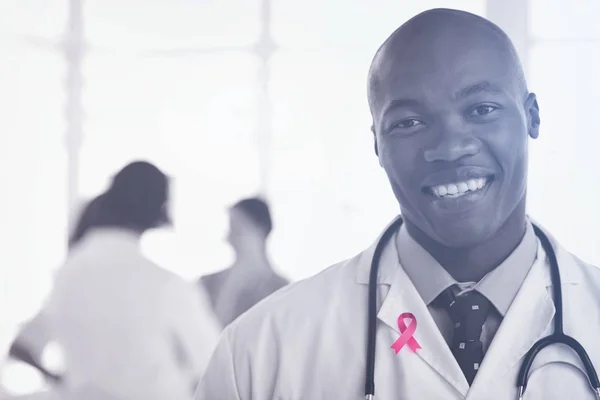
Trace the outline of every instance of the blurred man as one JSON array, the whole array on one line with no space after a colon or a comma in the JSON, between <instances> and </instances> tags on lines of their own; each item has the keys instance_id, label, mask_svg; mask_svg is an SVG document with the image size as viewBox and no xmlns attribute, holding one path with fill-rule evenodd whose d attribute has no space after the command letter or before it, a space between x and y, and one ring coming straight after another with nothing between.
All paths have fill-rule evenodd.
<instances>
[{"instance_id":1,"label":"blurred man","mask_svg":"<svg viewBox=\"0 0 600 400\"><path fill-rule=\"evenodd\" d=\"M258 198L250 198L239 201L229 209L229 227L228 240L235 253L235 261L233 266L225 270L201 278L200 283L207 291L216 316L224 327L261 300L290 282L278 275L272 268L267 252L267 241L272 229L272 220L269 208L266 202Z\"/></svg>"}]
</instances>

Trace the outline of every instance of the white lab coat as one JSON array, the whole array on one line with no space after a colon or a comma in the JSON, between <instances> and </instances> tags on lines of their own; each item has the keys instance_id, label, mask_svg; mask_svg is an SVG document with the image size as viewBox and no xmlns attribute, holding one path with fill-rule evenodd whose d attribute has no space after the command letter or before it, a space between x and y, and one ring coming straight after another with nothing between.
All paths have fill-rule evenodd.
<instances>
[{"instance_id":1,"label":"white lab coat","mask_svg":"<svg viewBox=\"0 0 600 400\"><path fill-rule=\"evenodd\" d=\"M364 399L367 286L375 245L352 259L333 266L313 277L282 289L239 318L226 329L196 394L195 400L249 400ZM394 239L383 250L379 276L375 387L377 399L512 400L517 399L516 378L522 358L534 342L551 332L554 312L548 264L543 249L538 245L538 257L503 321L470 388L462 372L418 292L400 265ZM550 237L556 251L562 279L565 332L580 341L600 372L600 269L582 262L562 248ZM576 354L561 345L553 345L540 353L534 362L525 400L595 399ZM423 349L414 354L406 345L397 356L391 346L399 336L397 317L404 312L413 313L418 321L414 337Z\"/></svg>"},{"instance_id":2,"label":"white lab coat","mask_svg":"<svg viewBox=\"0 0 600 400\"><path fill-rule=\"evenodd\" d=\"M97 387L122 400L187 400L192 398L194 389L206 366L220 335L220 329L205 299L197 288L149 261L141 253L138 237L129 232L116 229L98 229L90 232L71 252L65 265L58 271L46 310L46 317L53 335L64 350L66 373L65 390L73 392L87 386Z\"/></svg>"}]
</instances>

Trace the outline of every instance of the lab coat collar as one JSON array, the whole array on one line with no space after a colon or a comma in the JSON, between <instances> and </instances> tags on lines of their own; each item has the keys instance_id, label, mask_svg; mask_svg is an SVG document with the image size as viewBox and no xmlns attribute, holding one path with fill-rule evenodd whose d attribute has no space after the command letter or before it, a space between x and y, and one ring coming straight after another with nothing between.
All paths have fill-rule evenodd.
<instances>
[{"instance_id":1,"label":"lab coat collar","mask_svg":"<svg viewBox=\"0 0 600 400\"><path fill-rule=\"evenodd\" d=\"M548 230L531 218L530 219L531 223L543 232L549 240L554 250L560 270L561 284L577 284L583 281L582 269L578 267L584 263L564 248ZM547 288L551 287L552 283L549 268L544 268L542 273L543 279ZM545 256L544 250L540 253L541 244L538 239L538 259L541 254Z\"/></svg>"},{"instance_id":2,"label":"lab coat collar","mask_svg":"<svg viewBox=\"0 0 600 400\"><path fill-rule=\"evenodd\" d=\"M543 337L551 324L555 313L555 309L551 294L547 287L545 272L548 268L547 256L539 242L537 258L498 329L493 339L471 388L473 392L473 398L477 398L491 387L492 382L504 376L520 364L523 357L536 342ZM562 263L562 270L572 269L568 264Z\"/></svg>"},{"instance_id":3,"label":"lab coat collar","mask_svg":"<svg viewBox=\"0 0 600 400\"><path fill-rule=\"evenodd\" d=\"M421 347L416 354L461 394L484 392L490 388L492 381L506 375L510 369L515 367L533 344L543 336L552 322L555 310L551 294L548 288L552 286L546 254L538 240L537 258L507 313L488 351L475 380L470 388L460 368L435 323L427 307L399 263L394 236L384 248L381 255L380 273L378 279L378 285L390 285L389 291L383 300L378 312L378 318L396 333L400 333L397 323L398 315L404 312L413 313L418 323L414 337ZM582 272L577 259L560 246L550 234L536 222L531 222L545 233L553 246L560 269L562 286L576 284L582 280ZM370 267L377 242L359 256L357 268L357 283L368 285Z\"/></svg>"},{"instance_id":4,"label":"lab coat collar","mask_svg":"<svg viewBox=\"0 0 600 400\"><path fill-rule=\"evenodd\" d=\"M418 323L413 337L421 347L416 354L445 380L459 393L464 397L469 390L469 386L464 375L429 311L427 306L404 270L399 264L398 256L394 245L388 246L389 252L384 251L381 258L382 262L395 267L390 288L377 314L377 318L393 330L390 340L390 346L401 334L398 324L398 318L400 314L408 312L414 315L415 321L410 322L405 319L405 324ZM406 346L394 357L414 357L410 348Z\"/></svg>"},{"instance_id":5,"label":"lab coat collar","mask_svg":"<svg viewBox=\"0 0 600 400\"><path fill-rule=\"evenodd\" d=\"M556 310L553 299L552 286L548 256L538 240L538 249L537 258L522 287L511 305L496 334L487 352L481 367L471 388L474 398L491 398L494 394L489 392L494 387L494 381L502 378L513 369L519 366L524 356L536 341L549 334L553 329L552 325ZM583 282L584 263L560 246L554 237L538 223L532 221L548 238L554 250L559 268L561 279L561 291L566 285L573 288L568 292L573 296L577 296L579 284Z\"/></svg>"},{"instance_id":6,"label":"lab coat collar","mask_svg":"<svg viewBox=\"0 0 600 400\"><path fill-rule=\"evenodd\" d=\"M369 281L370 269L376 247L385 231L398 220L402 218L401 216L397 216L381 233L373 244L359 255L357 269L357 283L368 285ZM378 284L382 284L391 285L394 277L395 271L398 267L399 263L382 263L379 267L378 280ZM391 253L396 251L394 244L396 243L396 236L399 232L396 232L393 237L384 248L382 252L381 259L384 260L394 257ZM396 252L395 258L398 262L398 256Z\"/></svg>"},{"instance_id":7,"label":"lab coat collar","mask_svg":"<svg viewBox=\"0 0 600 400\"><path fill-rule=\"evenodd\" d=\"M398 254L395 244L398 232L396 232L382 250L378 279L378 285L391 285L382 302L377 315L378 319L391 328L390 347L400 333L398 325L398 316L404 312L410 312L416 317L417 327L414 337L421 347L416 354L442 377L464 397L468 391L469 387L465 377L433 319L426 305L405 272L400 266ZM376 246L381 237L373 245L358 257L357 283L368 285L370 267ZM410 356L408 347L395 356L399 357ZM398 216L390 225L397 221Z\"/></svg>"}]
</instances>

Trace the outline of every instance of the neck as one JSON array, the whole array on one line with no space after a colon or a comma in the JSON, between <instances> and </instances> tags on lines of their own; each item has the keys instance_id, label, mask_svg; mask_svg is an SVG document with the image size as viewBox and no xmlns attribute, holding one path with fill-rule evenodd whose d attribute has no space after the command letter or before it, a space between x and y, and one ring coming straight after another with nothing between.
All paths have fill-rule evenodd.
<instances>
[{"instance_id":1,"label":"neck","mask_svg":"<svg viewBox=\"0 0 600 400\"><path fill-rule=\"evenodd\" d=\"M526 227L525 198L523 199L499 230L485 242L468 247L461 248L447 247L432 239L408 220L405 221L408 231L413 238L446 269L451 276L459 282L477 282L499 265L517 248L525 233Z\"/></svg>"},{"instance_id":2,"label":"neck","mask_svg":"<svg viewBox=\"0 0 600 400\"><path fill-rule=\"evenodd\" d=\"M244 266L251 265L255 268L265 267L270 269L270 261L266 249L266 244L261 244L263 245L259 245L244 247L240 247L235 249L235 266Z\"/></svg>"}]
</instances>

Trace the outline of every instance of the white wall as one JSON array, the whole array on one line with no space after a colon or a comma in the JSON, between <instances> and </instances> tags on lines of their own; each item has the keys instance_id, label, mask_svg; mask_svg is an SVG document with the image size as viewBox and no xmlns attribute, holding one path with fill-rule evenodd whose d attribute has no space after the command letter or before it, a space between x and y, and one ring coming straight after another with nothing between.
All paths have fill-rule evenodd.
<instances>
[{"instance_id":1,"label":"white wall","mask_svg":"<svg viewBox=\"0 0 600 400\"><path fill-rule=\"evenodd\" d=\"M529 209L532 215L549 228L566 247L586 261L600 265L600 209L598 200L600 196L600 159L597 155L600 144L600 129L596 121L600 104L600 29L597 19L600 14L600 2L593 0L577 0L568 4L558 0L532 0L530 10L530 31L531 35L529 77L531 89L538 94L542 123L539 139L531 143L530 195Z\"/></svg>"}]
</instances>

